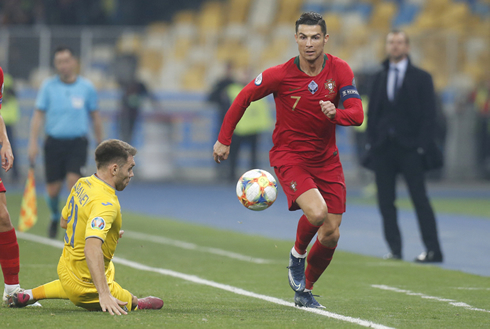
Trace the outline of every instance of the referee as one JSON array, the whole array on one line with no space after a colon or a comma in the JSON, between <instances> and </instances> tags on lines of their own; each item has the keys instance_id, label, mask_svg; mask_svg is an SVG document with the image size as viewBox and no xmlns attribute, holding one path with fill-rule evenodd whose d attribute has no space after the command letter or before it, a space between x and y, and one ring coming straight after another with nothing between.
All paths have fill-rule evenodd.
<instances>
[{"instance_id":1,"label":"referee","mask_svg":"<svg viewBox=\"0 0 490 329\"><path fill-rule=\"evenodd\" d=\"M54 57L54 65L58 74L44 81L37 96L36 103L36 109L32 117L28 153L30 163L34 165L38 150L38 139L41 126L44 121L45 136L44 149L45 172L47 185L47 201L51 214L51 222L48 229L48 236L52 239L56 238L60 218L59 197L63 182L66 178L67 187L69 191L81 176L81 168L86 164L88 143L87 136L89 132L89 123L91 119L96 140L98 144L102 141L103 130L99 112L97 106L97 93L92 83L77 74L77 60L70 49L66 47L60 47L55 50Z\"/></svg>"}]
</instances>

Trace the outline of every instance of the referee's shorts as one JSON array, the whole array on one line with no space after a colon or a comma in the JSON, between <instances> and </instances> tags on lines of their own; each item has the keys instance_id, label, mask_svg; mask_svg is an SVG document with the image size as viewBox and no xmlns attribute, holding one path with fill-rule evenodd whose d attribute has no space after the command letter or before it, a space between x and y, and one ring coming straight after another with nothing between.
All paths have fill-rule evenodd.
<instances>
[{"instance_id":1,"label":"referee's shorts","mask_svg":"<svg viewBox=\"0 0 490 329\"><path fill-rule=\"evenodd\" d=\"M60 139L49 136L45 139L44 150L45 173L47 183L51 183L65 179L67 173L74 173L82 176L81 168L86 165L88 141L86 137L79 137L71 139Z\"/></svg>"}]
</instances>

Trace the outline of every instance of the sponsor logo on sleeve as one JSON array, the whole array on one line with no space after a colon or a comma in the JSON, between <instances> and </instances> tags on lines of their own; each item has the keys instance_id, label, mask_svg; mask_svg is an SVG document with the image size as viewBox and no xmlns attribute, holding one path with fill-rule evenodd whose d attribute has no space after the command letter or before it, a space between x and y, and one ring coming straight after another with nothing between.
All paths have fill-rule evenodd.
<instances>
[{"instance_id":1,"label":"sponsor logo on sleeve","mask_svg":"<svg viewBox=\"0 0 490 329\"><path fill-rule=\"evenodd\" d=\"M262 77L262 73L260 73L256 78L254 83L258 86L261 85L263 79Z\"/></svg>"},{"instance_id":2,"label":"sponsor logo on sleeve","mask_svg":"<svg viewBox=\"0 0 490 329\"><path fill-rule=\"evenodd\" d=\"M92 219L91 224L91 228L95 230L99 230L102 231L105 227L106 224L104 219L101 217L96 217Z\"/></svg>"}]
</instances>

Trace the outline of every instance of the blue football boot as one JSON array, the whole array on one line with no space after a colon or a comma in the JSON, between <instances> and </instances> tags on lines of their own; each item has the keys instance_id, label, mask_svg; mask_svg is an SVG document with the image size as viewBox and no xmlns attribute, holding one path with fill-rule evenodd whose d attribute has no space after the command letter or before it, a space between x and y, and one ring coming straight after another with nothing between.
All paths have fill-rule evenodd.
<instances>
[{"instance_id":1,"label":"blue football boot","mask_svg":"<svg viewBox=\"0 0 490 329\"><path fill-rule=\"evenodd\" d=\"M313 308L324 309L325 307L317 302L314 297L314 296L311 291L306 291L304 292L296 292L294 297L295 305L299 307L304 307Z\"/></svg>"},{"instance_id":2,"label":"blue football boot","mask_svg":"<svg viewBox=\"0 0 490 329\"><path fill-rule=\"evenodd\" d=\"M289 284L295 292L302 292L305 288L305 264L306 254L304 258L296 258L291 252L289 261L288 272Z\"/></svg>"}]
</instances>

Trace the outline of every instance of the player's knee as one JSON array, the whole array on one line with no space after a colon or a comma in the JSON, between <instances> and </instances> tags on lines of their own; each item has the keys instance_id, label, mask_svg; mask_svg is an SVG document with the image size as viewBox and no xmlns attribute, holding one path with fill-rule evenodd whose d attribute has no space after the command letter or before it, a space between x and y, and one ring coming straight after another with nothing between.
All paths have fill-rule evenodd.
<instances>
[{"instance_id":1,"label":"player's knee","mask_svg":"<svg viewBox=\"0 0 490 329\"><path fill-rule=\"evenodd\" d=\"M311 224L318 226L322 225L325 221L328 215L328 211L326 207L320 209L316 209L310 212L307 216L307 217Z\"/></svg>"},{"instance_id":2,"label":"player's knee","mask_svg":"<svg viewBox=\"0 0 490 329\"><path fill-rule=\"evenodd\" d=\"M340 237L340 232L338 228L325 226L327 224L324 224L324 226L320 232L319 230L318 239L319 241L322 245L330 247L335 247L337 244Z\"/></svg>"}]
</instances>

